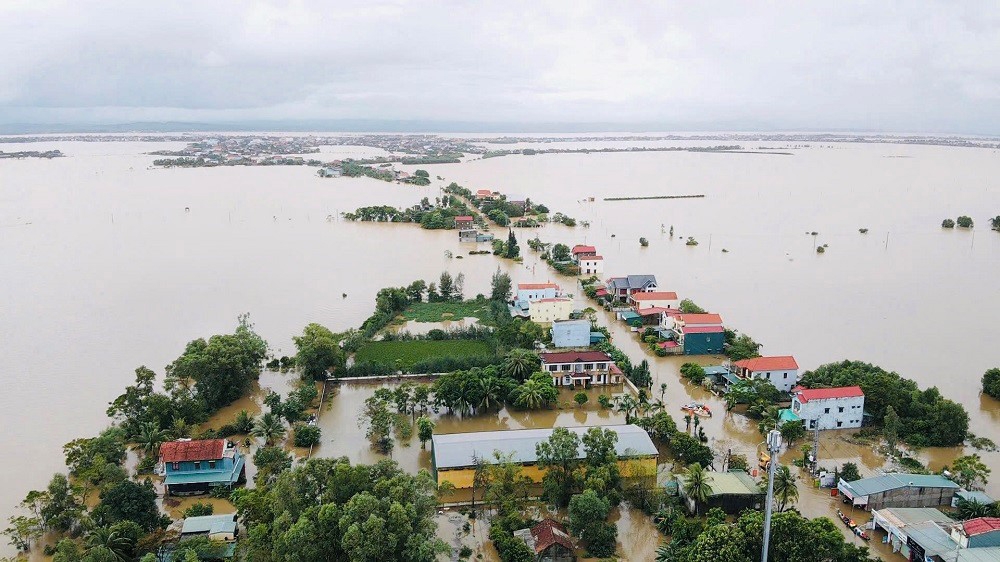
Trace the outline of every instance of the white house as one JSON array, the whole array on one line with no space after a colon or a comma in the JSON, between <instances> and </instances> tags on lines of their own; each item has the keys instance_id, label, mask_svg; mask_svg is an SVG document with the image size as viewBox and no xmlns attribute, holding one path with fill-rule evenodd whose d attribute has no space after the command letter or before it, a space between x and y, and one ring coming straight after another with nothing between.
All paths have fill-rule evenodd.
<instances>
[{"instance_id":1,"label":"white house","mask_svg":"<svg viewBox=\"0 0 1000 562\"><path fill-rule=\"evenodd\" d=\"M578 259L578 263L581 275L599 275L603 273L604 269L604 259L602 256L595 255L591 256L580 256Z\"/></svg>"},{"instance_id":2,"label":"white house","mask_svg":"<svg viewBox=\"0 0 1000 562\"><path fill-rule=\"evenodd\" d=\"M762 379L768 381L779 390L789 392L797 385L799 368L793 356L773 356L771 357L760 357L738 361L731 365L731 371L741 378L746 379Z\"/></svg>"},{"instance_id":3,"label":"white house","mask_svg":"<svg viewBox=\"0 0 1000 562\"><path fill-rule=\"evenodd\" d=\"M651 291L649 292L637 292L629 296L629 302L637 312L638 311L649 308L679 309L679 301L676 292L662 291Z\"/></svg>"},{"instance_id":4,"label":"white house","mask_svg":"<svg viewBox=\"0 0 1000 562\"><path fill-rule=\"evenodd\" d=\"M581 386L619 384L623 382L623 374L607 353L595 351L572 351L570 352L555 352L538 354L541 361L541 371L551 374L554 386Z\"/></svg>"},{"instance_id":5,"label":"white house","mask_svg":"<svg viewBox=\"0 0 1000 562\"><path fill-rule=\"evenodd\" d=\"M821 430L855 428L861 427L864 409L864 393L859 386L807 389L798 387L793 394L791 410L801 418L806 428L811 430L817 428Z\"/></svg>"},{"instance_id":6,"label":"white house","mask_svg":"<svg viewBox=\"0 0 1000 562\"><path fill-rule=\"evenodd\" d=\"M544 299L552 299L562 296L560 288L557 284L551 283L518 283L517 288L516 301L532 302Z\"/></svg>"}]
</instances>

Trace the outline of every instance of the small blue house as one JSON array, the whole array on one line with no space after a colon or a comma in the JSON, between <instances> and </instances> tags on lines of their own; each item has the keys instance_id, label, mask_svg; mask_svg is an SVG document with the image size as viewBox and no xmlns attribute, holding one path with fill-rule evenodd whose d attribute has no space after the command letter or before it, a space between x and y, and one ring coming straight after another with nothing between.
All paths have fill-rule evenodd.
<instances>
[{"instance_id":1,"label":"small blue house","mask_svg":"<svg viewBox=\"0 0 1000 562\"><path fill-rule=\"evenodd\" d=\"M167 495L191 495L208 493L211 488L222 486L229 488L246 481L245 470L245 459L234 444L223 439L209 440L181 440L162 443L160 449L160 462L163 466L165 487Z\"/></svg>"},{"instance_id":2,"label":"small blue house","mask_svg":"<svg viewBox=\"0 0 1000 562\"><path fill-rule=\"evenodd\" d=\"M586 347L590 345L591 341L591 324L589 320L583 319L576 320L558 320L553 322L552 327L552 342L555 347Z\"/></svg>"}]
</instances>

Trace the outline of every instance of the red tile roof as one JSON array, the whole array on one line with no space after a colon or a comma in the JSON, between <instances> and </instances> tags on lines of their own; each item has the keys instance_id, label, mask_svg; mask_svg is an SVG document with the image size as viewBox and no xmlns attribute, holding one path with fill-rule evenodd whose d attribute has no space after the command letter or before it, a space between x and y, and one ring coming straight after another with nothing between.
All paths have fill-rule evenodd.
<instances>
[{"instance_id":1,"label":"red tile roof","mask_svg":"<svg viewBox=\"0 0 1000 562\"><path fill-rule=\"evenodd\" d=\"M685 324L689 325L692 324L722 324L722 320L720 314L710 313L704 313L702 314L682 314L678 316L678 319Z\"/></svg>"},{"instance_id":2,"label":"red tile roof","mask_svg":"<svg viewBox=\"0 0 1000 562\"><path fill-rule=\"evenodd\" d=\"M793 356L774 356L772 357L760 357L738 361L734 363L737 367L745 368L751 371L795 370L799 368Z\"/></svg>"},{"instance_id":3,"label":"red tile roof","mask_svg":"<svg viewBox=\"0 0 1000 562\"><path fill-rule=\"evenodd\" d=\"M845 387L823 388L808 389L797 387L796 392L798 399L801 403L806 403L811 400L818 400L857 397L863 397L864 393L859 386L849 386Z\"/></svg>"},{"instance_id":4,"label":"red tile roof","mask_svg":"<svg viewBox=\"0 0 1000 562\"><path fill-rule=\"evenodd\" d=\"M580 245L575 245L571 251L572 254L585 253L596 253L596 249L594 246Z\"/></svg>"},{"instance_id":5,"label":"red tile roof","mask_svg":"<svg viewBox=\"0 0 1000 562\"><path fill-rule=\"evenodd\" d=\"M518 290L532 290L552 288L555 289L559 289L559 285L552 283L520 283L516 286Z\"/></svg>"},{"instance_id":6,"label":"red tile roof","mask_svg":"<svg viewBox=\"0 0 1000 562\"><path fill-rule=\"evenodd\" d=\"M548 364L565 363L603 361L609 361L612 359L606 353L597 351L572 351L568 352L557 352L543 353L539 354L541 361Z\"/></svg>"},{"instance_id":7,"label":"red tile roof","mask_svg":"<svg viewBox=\"0 0 1000 562\"><path fill-rule=\"evenodd\" d=\"M678 347L679 345L676 341L668 340L664 341L657 344L658 347L665 349Z\"/></svg>"},{"instance_id":8,"label":"red tile roof","mask_svg":"<svg viewBox=\"0 0 1000 562\"><path fill-rule=\"evenodd\" d=\"M715 326L707 325L703 326L699 325L685 325L682 329L683 333L687 334L702 333L719 333L724 332L724 328L721 326Z\"/></svg>"},{"instance_id":9,"label":"red tile roof","mask_svg":"<svg viewBox=\"0 0 1000 562\"><path fill-rule=\"evenodd\" d=\"M457 222L461 221L470 222L474 220L472 216L457 216L456 215L455 220Z\"/></svg>"},{"instance_id":10,"label":"red tile roof","mask_svg":"<svg viewBox=\"0 0 1000 562\"><path fill-rule=\"evenodd\" d=\"M547 518L531 528L531 533L535 541L535 553L540 554L555 544L558 544L574 552L575 547L569 534L563 525L551 519Z\"/></svg>"},{"instance_id":11,"label":"red tile roof","mask_svg":"<svg viewBox=\"0 0 1000 562\"><path fill-rule=\"evenodd\" d=\"M677 296L676 292L662 291L654 291L650 292L638 292L631 295L632 298L637 301L648 300L677 300Z\"/></svg>"},{"instance_id":12,"label":"red tile roof","mask_svg":"<svg viewBox=\"0 0 1000 562\"><path fill-rule=\"evenodd\" d=\"M972 536L990 532L1000 530L1000 518L994 517L982 517L968 520L963 523L963 529L968 536Z\"/></svg>"},{"instance_id":13,"label":"red tile roof","mask_svg":"<svg viewBox=\"0 0 1000 562\"><path fill-rule=\"evenodd\" d=\"M671 309L664 307L647 307L649 308L641 309L635 311L642 316L657 315L666 312L668 313L675 309Z\"/></svg>"},{"instance_id":14,"label":"red tile roof","mask_svg":"<svg viewBox=\"0 0 1000 562\"><path fill-rule=\"evenodd\" d=\"M226 442L222 439L212 439L210 440L173 441L162 443L160 447L160 456L163 462L174 462L216 460L222 459Z\"/></svg>"},{"instance_id":15,"label":"red tile roof","mask_svg":"<svg viewBox=\"0 0 1000 562\"><path fill-rule=\"evenodd\" d=\"M604 260L603 256L584 256L579 259L582 261L595 261Z\"/></svg>"},{"instance_id":16,"label":"red tile roof","mask_svg":"<svg viewBox=\"0 0 1000 562\"><path fill-rule=\"evenodd\" d=\"M486 189L479 189L481 190L477 190L477 194L480 195L491 195L494 193L490 190Z\"/></svg>"},{"instance_id":17,"label":"red tile roof","mask_svg":"<svg viewBox=\"0 0 1000 562\"><path fill-rule=\"evenodd\" d=\"M608 289L602 288L595 290L595 296L605 296L609 294L607 290Z\"/></svg>"}]
</instances>

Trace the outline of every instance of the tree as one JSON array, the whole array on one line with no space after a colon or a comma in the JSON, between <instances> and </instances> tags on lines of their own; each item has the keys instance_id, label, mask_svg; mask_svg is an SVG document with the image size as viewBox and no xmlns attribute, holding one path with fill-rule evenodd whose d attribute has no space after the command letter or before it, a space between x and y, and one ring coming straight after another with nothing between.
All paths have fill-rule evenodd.
<instances>
[{"instance_id":1,"label":"tree","mask_svg":"<svg viewBox=\"0 0 1000 562\"><path fill-rule=\"evenodd\" d=\"M54 474L45 491L38 493L29 493L22 505L31 503L35 505L35 511L45 528L61 533L73 532L79 528L85 509L78 490L72 486L66 476L62 474Z\"/></svg>"},{"instance_id":2,"label":"tree","mask_svg":"<svg viewBox=\"0 0 1000 562\"><path fill-rule=\"evenodd\" d=\"M154 422L146 422L142 424L138 442L146 455L155 455L158 451L160 446L167 438L166 432L160 429L158 425Z\"/></svg>"},{"instance_id":3,"label":"tree","mask_svg":"<svg viewBox=\"0 0 1000 562\"><path fill-rule=\"evenodd\" d=\"M414 171L414 176L420 177L429 178L429 174L426 170L420 169L418 169Z\"/></svg>"},{"instance_id":4,"label":"tree","mask_svg":"<svg viewBox=\"0 0 1000 562\"><path fill-rule=\"evenodd\" d=\"M731 361L738 361L758 357L760 357L759 349L763 346L754 340L748 335L739 333L733 330L726 330L725 335L726 353Z\"/></svg>"},{"instance_id":5,"label":"tree","mask_svg":"<svg viewBox=\"0 0 1000 562\"><path fill-rule=\"evenodd\" d=\"M681 366L680 371L682 377L689 379L692 383L701 385L706 376L704 368L696 363L686 362Z\"/></svg>"},{"instance_id":6,"label":"tree","mask_svg":"<svg viewBox=\"0 0 1000 562\"><path fill-rule=\"evenodd\" d=\"M886 408L886 412L883 421L883 437L891 454L895 454L900 424L900 419L894 408L891 405Z\"/></svg>"},{"instance_id":7,"label":"tree","mask_svg":"<svg viewBox=\"0 0 1000 562\"><path fill-rule=\"evenodd\" d=\"M644 237L639 237L639 242L641 247L647 247L649 244L648 240Z\"/></svg>"},{"instance_id":8,"label":"tree","mask_svg":"<svg viewBox=\"0 0 1000 562\"><path fill-rule=\"evenodd\" d=\"M506 455L494 450L493 461L481 463L484 472L483 483L484 492L483 496L485 503L495 510L494 524L501 520L511 517L518 518L529 495L529 489L532 485L532 480L523 474L522 466L512 461L513 453Z\"/></svg>"},{"instance_id":9,"label":"tree","mask_svg":"<svg viewBox=\"0 0 1000 562\"><path fill-rule=\"evenodd\" d=\"M607 498L599 496L595 490L588 489L581 494L574 495L569 502L569 525L571 532L588 542L588 553L593 556L598 557L608 556L614 552L614 540L611 541L611 552L608 553L607 539L602 534L611 506Z\"/></svg>"},{"instance_id":10,"label":"tree","mask_svg":"<svg viewBox=\"0 0 1000 562\"><path fill-rule=\"evenodd\" d=\"M712 478L700 463L695 462L687 466L684 470L684 475L683 490L686 496L694 502L695 506L695 512L699 512L699 506L706 503L713 492L711 484Z\"/></svg>"},{"instance_id":11,"label":"tree","mask_svg":"<svg viewBox=\"0 0 1000 562\"><path fill-rule=\"evenodd\" d=\"M578 435L564 428L555 428L547 441L540 442L536 446L537 465L546 470L542 483L545 497L549 501L560 507L566 507L576 487L581 476L579 470L581 462L579 458L580 439Z\"/></svg>"},{"instance_id":12,"label":"tree","mask_svg":"<svg viewBox=\"0 0 1000 562\"><path fill-rule=\"evenodd\" d=\"M650 388L652 385L652 377L650 371L650 366L648 360L643 359L638 366L636 366L629 375L629 377L638 388Z\"/></svg>"},{"instance_id":13,"label":"tree","mask_svg":"<svg viewBox=\"0 0 1000 562\"><path fill-rule=\"evenodd\" d=\"M100 527L93 530L85 539L87 560L125 562L133 558L135 542L123 533L112 527Z\"/></svg>"},{"instance_id":14,"label":"tree","mask_svg":"<svg viewBox=\"0 0 1000 562\"><path fill-rule=\"evenodd\" d=\"M574 394L574 400L577 404L581 406L585 404L589 401L589 397L586 392L580 392Z\"/></svg>"},{"instance_id":15,"label":"tree","mask_svg":"<svg viewBox=\"0 0 1000 562\"><path fill-rule=\"evenodd\" d=\"M100 494L100 503L93 511L95 520L104 525L109 525L122 521L132 521L136 523L148 532L166 527L170 522L169 518L161 514L157 505L157 494L150 479L146 479L141 484L128 480L121 482Z\"/></svg>"},{"instance_id":16,"label":"tree","mask_svg":"<svg viewBox=\"0 0 1000 562\"><path fill-rule=\"evenodd\" d=\"M957 511L956 515L958 520L965 520L982 517L995 517L1000 516L1000 504L995 502L991 503L982 503L974 499L970 499L958 498Z\"/></svg>"},{"instance_id":17,"label":"tree","mask_svg":"<svg viewBox=\"0 0 1000 562\"><path fill-rule=\"evenodd\" d=\"M785 442L790 444L802 438L806 435L806 429L801 421L786 421L780 425L780 431L782 438Z\"/></svg>"},{"instance_id":18,"label":"tree","mask_svg":"<svg viewBox=\"0 0 1000 562\"><path fill-rule=\"evenodd\" d=\"M961 228L973 228L973 220L971 217L963 215L958 217L956 221L957 226Z\"/></svg>"},{"instance_id":19,"label":"tree","mask_svg":"<svg viewBox=\"0 0 1000 562\"><path fill-rule=\"evenodd\" d=\"M684 463L697 463L707 468L712 465L714 459L714 455L711 449L705 445L697 438L685 433L677 432L670 438L670 447L675 458Z\"/></svg>"},{"instance_id":20,"label":"tree","mask_svg":"<svg viewBox=\"0 0 1000 562\"><path fill-rule=\"evenodd\" d=\"M247 315L241 315L234 334L212 336L209 340L197 339L188 344L183 354L167 367L168 377L180 380L193 380L198 394L210 411L215 411L246 394L252 381L259 377L262 361L267 353L267 343L255 333Z\"/></svg>"},{"instance_id":21,"label":"tree","mask_svg":"<svg viewBox=\"0 0 1000 562\"><path fill-rule=\"evenodd\" d=\"M263 438L266 446L271 446L279 439L283 437L286 431L281 419L274 412L268 412L261 416L254 426L252 433L255 437Z\"/></svg>"},{"instance_id":22,"label":"tree","mask_svg":"<svg viewBox=\"0 0 1000 562\"><path fill-rule=\"evenodd\" d=\"M434 422L425 416L422 416L417 419L418 437L421 443L421 448L425 448L427 441L431 440L435 426Z\"/></svg>"},{"instance_id":23,"label":"tree","mask_svg":"<svg viewBox=\"0 0 1000 562\"><path fill-rule=\"evenodd\" d=\"M297 350L296 359L296 366L301 369L303 378L307 380L325 380L331 370L342 368L344 364L344 354L335 335L328 328L316 323L310 323L303 330L303 335L292 337Z\"/></svg>"},{"instance_id":24,"label":"tree","mask_svg":"<svg viewBox=\"0 0 1000 562\"><path fill-rule=\"evenodd\" d=\"M570 249L566 244L557 243L552 247L551 254L552 260L555 262L562 262L569 261L571 257Z\"/></svg>"},{"instance_id":25,"label":"tree","mask_svg":"<svg viewBox=\"0 0 1000 562\"><path fill-rule=\"evenodd\" d=\"M991 368L985 372L982 378L982 382L983 392L992 397L1000 400L1000 368Z\"/></svg>"},{"instance_id":26,"label":"tree","mask_svg":"<svg viewBox=\"0 0 1000 562\"><path fill-rule=\"evenodd\" d=\"M944 219L942 222L941 226L944 228L954 228L956 224L954 220L950 219Z\"/></svg>"},{"instance_id":27,"label":"tree","mask_svg":"<svg viewBox=\"0 0 1000 562\"><path fill-rule=\"evenodd\" d=\"M515 236L513 230L509 230L508 240L505 247L505 252L504 257L512 259L519 257L519 247Z\"/></svg>"},{"instance_id":28,"label":"tree","mask_svg":"<svg viewBox=\"0 0 1000 562\"><path fill-rule=\"evenodd\" d=\"M963 487L970 490L984 486L988 483L988 477L992 470L983 462L978 454L972 454L959 457L953 463L952 468L956 481Z\"/></svg>"},{"instance_id":29,"label":"tree","mask_svg":"<svg viewBox=\"0 0 1000 562\"><path fill-rule=\"evenodd\" d=\"M683 299L679 304L679 308L681 312L685 314L706 313L707 311L699 306L693 301L690 299Z\"/></svg>"},{"instance_id":30,"label":"tree","mask_svg":"<svg viewBox=\"0 0 1000 562\"><path fill-rule=\"evenodd\" d=\"M798 493L796 481L797 479L790 471L788 466L783 465L777 467L774 476L774 496L778 503L778 511L784 511L787 504L798 500Z\"/></svg>"},{"instance_id":31,"label":"tree","mask_svg":"<svg viewBox=\"0 0 1000 562\"><path fill-rule=\"evenodd\" d=\"M859 480L861 477L858 467L854 462L846 462L840 467L839 474L840 478L848 482Z\"/></svg>"},{"instance_id":32,"label":"tree","mask_svg":"<svg viewBox=\"0 0 1000 562\"><path fill-rule=\"evenodd\" d=\"M491 301L507 302L511 298L512 286L512 282L509 274L500 271L499 266L491 278Z\"/></svg>"},{"instance_id":33,"label":"tree","mask_svg":"<svg viewBox=\"0 0 1000 562\"><path fill-rule=\"evenodd\" d=\"M11 516L9 519L10 526L4 530L2 534L6 535L9 539L9 543L13 546L20 552L26 552L30 550L33 542L38 540L43 535L43 526L41 520L37 517L29 517L23 516Z\"/></svg>"},{"instance_id":34,"label":"tree","mask_svg":"<svg viewBox=\"0 0 1000 562\"><path fill-rule=\"evenodd\" d=\"M299 423L294 426L294 438L293 442L296 447L309 447L318 445L320 443L321 431L320 427L303 423Z\"/></svg>"},{"instance_id":35,"label":"tree","mask_svg":"<svg viewBox=\"0 0 1000 562\"><path fill-rule=\"evenodd\" d=\"M539 359L537 354L529 350L523 349L512 349L504 358L501 368L501 373L505 376L522 383L527 378L539 367Z\"/></svg>"},{"instance_id":36,"label":"tree","mask_svg":"<svg viewBox=\"0 0 1000 562\"><path fill-rule=\"evenodd\" d=\"M452 277L448 271L443 271L440 276L438 286L438 291L440 295L440 300L445 301L453 300L454 288L454 282Z\"/></svg>"},{"instance_id":37,"label":"tree","mask_svg":"<svg viewBox=\"0 0 1000 562\"><path fill-rule=\"evenodd\" d=\"M210 503L197 502L183 512L183 517L187 518L190 517L213 515L214 511L214 506Z\"/></svg>"},{"instance_id":38,"label":"tree","mask_svg":"<svg viewBox=\"0 0 1000 562\"><path fill-rule=\"evenodd\" d=\"M254 464L257 469L257 473L255 477L255 483L259 486L263 486L272 482L283 472L291 468L293 460L291 454L278 447L266 446L258 448L253 457Z\"/></svg>"},{"instance_id":39,"label":"tree","mask_svg":"<svg viewBox=\"0 0 1000 562\"><path fill-rule=\"evenodd\" d=\"M554 403L558 398L558 389L554 386L550 377L545 373L535 373L526 381L512 390L510 396L515 407L531 410L547 407Z\"/></svg>"}]
</instances>

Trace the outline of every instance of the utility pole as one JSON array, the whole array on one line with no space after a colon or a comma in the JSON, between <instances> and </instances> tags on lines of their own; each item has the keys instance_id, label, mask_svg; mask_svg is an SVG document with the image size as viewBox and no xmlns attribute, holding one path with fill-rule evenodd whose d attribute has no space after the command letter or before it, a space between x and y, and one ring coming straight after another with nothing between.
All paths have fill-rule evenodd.
<instances>
[{"instance_id":1,"label":"utility pole","mask_svg":"<svg viewBox=\"0 0 1000 562\"><path fill-rule=\"evenodd\" d=\"M818 465L819 436L819 424L817 419L817 423L814 429L814 434L812 454L813 458L813 467L810 472L815 476Z\"/></svg>"},{"instance_id":2,"label":"utility pole","mask_svg":"<svg viewBox=\"0 0 1000 562\"><path fill-rule=\"evenodd\" d=\"M774 489L774 478L777 462L777 455L779 451L781 443L781 436L779 431L775 429L769 432L767 438L767 445L770 457L768 469L768 479L767 496L765 510L765 514L763 544L761 558L761 562L767 562L768 556L770 533L770 526L772 510Z\"/></svg>"}]
</instances>

